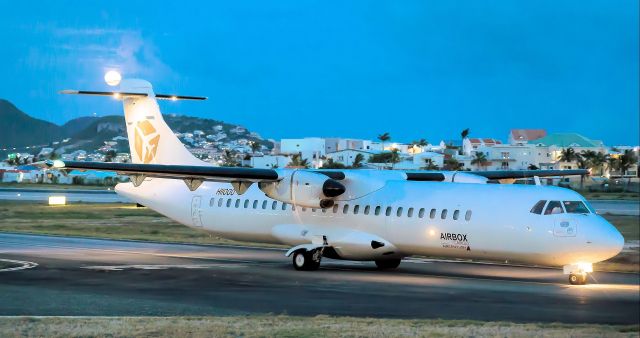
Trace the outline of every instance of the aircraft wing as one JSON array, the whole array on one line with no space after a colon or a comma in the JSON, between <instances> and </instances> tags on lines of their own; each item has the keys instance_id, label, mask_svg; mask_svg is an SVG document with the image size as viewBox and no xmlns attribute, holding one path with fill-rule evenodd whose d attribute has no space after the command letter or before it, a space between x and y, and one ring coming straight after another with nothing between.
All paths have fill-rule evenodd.
<instances>
[{"instance_id":1,"label":"aircraft wing","mask_svg":"<svg viewBox=\"0 0 640 338\"><path fill-rule=\"evenodd\" d=\"M510 180L538 177L554 177L590 175L589 171L586 169L576 169L572 170L507 170L485 171L410 171L406 172L407 176L407 180L416 181L452 181L454 176L462 174L468 176L484 177L488 180L492 180L508 182Z\"/></svg>"},{"instance_id":2,"label":"aircraft wing","mask_svg":"<svg viewBox=\"0 0 640 338\"><path fill-rule=\"evenodd\" d=\"M101 162L63 161L55 160L57 161L45 161L46 166L50 168L86 170L111 171L122 174L131 175L139 174L148 177L153 177L179 179L185 179L194 178L221 182L244 181L256 182L271 181L276 181L281 179L276 171L272 169L244 168L240 167L224 167L180 165L144 164Z\"/></svg>"},{"instance_id":3,"label":"aircraft wing","mask_svg":"<svg viewBox=\"0 0 640 338\"><path fill-rule=\"evenodd\" d=\"M591 173L586 169L569 169L565 170L508 170L468 172L473 174L485 177L490 180L509 179L516 179L533 178L534 176L543 177L577 176L589 175Z\"/></svg>"}]
</instances>

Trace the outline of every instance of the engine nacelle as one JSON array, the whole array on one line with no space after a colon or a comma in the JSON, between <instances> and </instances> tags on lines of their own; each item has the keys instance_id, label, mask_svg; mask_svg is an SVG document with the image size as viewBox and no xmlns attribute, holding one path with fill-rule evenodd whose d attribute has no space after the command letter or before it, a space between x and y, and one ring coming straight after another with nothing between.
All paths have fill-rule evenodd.
<instances>
[{"instance_id":1,"label":"engine nacelle","mask_svg":"<svg viewBox=\"0 0 640 338\"><path fill-rule=\"evenodd\" d=\"M313 208L328 208L333 206L334 202L333 198L343 194L346 190L343 184L322 174L303 170L295 170L277 182L267 182L259 183L259 188L269 197L287 203Z\"/></svg>"},{"instance_id":2,"label":"engine nacelle","mask_svg":"<svg viewBox=\"0 0 640 338\"><path fill-rule=\"evenodd\" d=\"M482 176L473 174L471 173L455 171L456 172L443 172L445 178L444 182L467 183L486 184L488 180L487 178Z\"/></svg>"}]
</instances>

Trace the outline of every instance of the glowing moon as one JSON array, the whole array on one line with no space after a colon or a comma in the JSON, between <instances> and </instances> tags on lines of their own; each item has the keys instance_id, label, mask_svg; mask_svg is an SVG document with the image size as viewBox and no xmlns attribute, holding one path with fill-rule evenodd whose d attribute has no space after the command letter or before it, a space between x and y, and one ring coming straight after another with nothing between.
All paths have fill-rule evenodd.
<instances>
[{"instance_id":1,"label":"glowing moon","mask_svg":"<svg viewBox=\"0 0 640 338\"><path fill-rule=\"evenodd\" d=\"M104 77L105 82L110 86L116 86L120 83L121 79L121 74L114 70L111 70L106 73Z\"/></svg>"}]
</instances>

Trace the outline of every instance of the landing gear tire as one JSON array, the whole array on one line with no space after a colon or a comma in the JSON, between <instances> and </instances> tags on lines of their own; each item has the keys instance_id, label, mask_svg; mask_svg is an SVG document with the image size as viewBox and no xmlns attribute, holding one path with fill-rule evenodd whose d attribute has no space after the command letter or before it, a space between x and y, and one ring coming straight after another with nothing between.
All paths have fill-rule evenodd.
<instances>
[{"instance_id":1,"label":"landing gear tire","mask_svg":"<svg viewBox=\"0 0 640 338\"><path fill-rule=\"evenodd\" d=\"M587 274L585 273L576 273L578 274L571 273L569 276L569 281L571 285L585 285L587 281Z\"/></svg>"},{"instance_id":2,"label":"landing gear tire","mask_svg":"<svg viewBox=\"0 0 640 338\"><path fill-rule=\"evenodd\" d=\"M312 271L316 270L320 267L321 257L320 253L316 250L310 251L300 250L293 253L292 258L294 268L299 271Z\"/></svg>"},{"instance_id":3,"label":"landing gear tire","mask_svg":"<svg viewBox=\"0 0 640 338\"><path fill-rule=\"evenodd\" d=\"M380 270L393 269L397 268L400 264L401 263L401 259L388 259L384 260L375 260L375 263L378 269Z\"/></svg>"}]
</instances>

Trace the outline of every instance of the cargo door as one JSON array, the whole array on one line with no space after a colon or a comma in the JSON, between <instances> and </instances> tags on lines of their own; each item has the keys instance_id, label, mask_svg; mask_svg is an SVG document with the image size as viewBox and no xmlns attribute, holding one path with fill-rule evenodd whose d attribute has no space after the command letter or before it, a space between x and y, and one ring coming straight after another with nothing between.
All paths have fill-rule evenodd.
<instances>
[{"instance_id":1,"label":"cargo door","mask_svg":"<svg viewBox=\"0 0 640 338\"><path fill-rule=\"evenodd\" d=\"M191 215L192 223L194 227L201 227L203 226L202 219L202 211L201 207L202 197L199 195L195 195L192 197L191 206Z\"/></svg>"}]
</instances>

